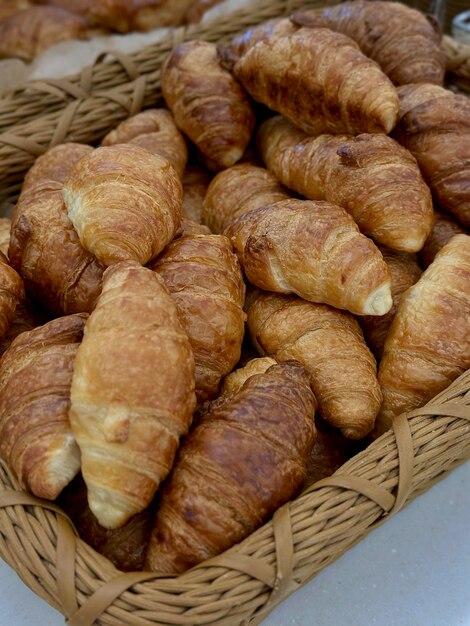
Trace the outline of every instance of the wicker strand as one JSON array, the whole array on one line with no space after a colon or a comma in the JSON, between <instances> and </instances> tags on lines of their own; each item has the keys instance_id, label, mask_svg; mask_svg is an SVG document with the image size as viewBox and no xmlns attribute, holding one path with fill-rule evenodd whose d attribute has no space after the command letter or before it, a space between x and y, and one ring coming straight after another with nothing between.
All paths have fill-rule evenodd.
<instances>
[{"instance_id":1,"label":"wicker strand","mask_svg":"<svg viewBox=\"0 0 470 626\"><path fill-rule=\"evenodd\" d=\"M56 554L54 565L49 567L58 590L57 597L70 626L90 626L95 623L115 626L216 624L220 626L257 625L280 602L374 528L409 502L419 493L470 454L470 370L426 406L396 420L393 429L343 466L336 474L313 485L296 500L280 508L269 523L229 551L201 564L185 574L172 578L146 572L122 574L77 538L58 507L19 491L17 482L9 471L0 485L0 536L11 537L10 524L15 523L15 535L22 527L27 540L32 539L27 527L41 515L45 516L55 536ZM18 518L19 505L24 506L22 523ZM0 541L0 554L5 557L5 547ZM20 558L17 567L21 571L24 566ZM28 558L27 567L34 567Z\"/></svg>"}]
</instances>

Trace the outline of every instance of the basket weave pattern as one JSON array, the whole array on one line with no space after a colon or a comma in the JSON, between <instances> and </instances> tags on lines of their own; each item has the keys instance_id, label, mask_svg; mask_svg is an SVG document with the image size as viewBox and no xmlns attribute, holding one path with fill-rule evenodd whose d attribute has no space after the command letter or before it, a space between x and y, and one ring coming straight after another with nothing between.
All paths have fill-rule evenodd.
<instances>
[{"instance_id":1,"label":"basket weave pattern","mask_svg":"<svg viewBox=\"0 0 470 626\"><path fill-rule=\"evenodd\" d=\"M424 408L400 416L391 430L339 469L333 476L316 483L295 500L278 510L272 520L236 547L176 578L160 577L150 573L123 574L76 536L74 529L59 507L25 494L7 468L0 464L0 556L15 569L24 582L35 592L67 617L69 626L107 625L112 626L194 626L198 625L229 626L258 624L272 608L393 514L470 456L470 370ZM324 0L260 1L249 8L212 25L176 29L163 41L130 56L120 55L110 64L100 58L95 66L66 81L42 81L15 91L0 102L0 184L0 201L14 202L24 174L36 157L52 146L65 141L95 142L123 119L145 107L156 105L160 98L159 68L162 60L175 43L195 37L213 41L228 41L239 31L269 18L288 14L302 6L312 8L326 5ZM450 70L463 81L470 80L470 47L461 47L447 37L444 42Z\"/></svg>"}]
</instances>

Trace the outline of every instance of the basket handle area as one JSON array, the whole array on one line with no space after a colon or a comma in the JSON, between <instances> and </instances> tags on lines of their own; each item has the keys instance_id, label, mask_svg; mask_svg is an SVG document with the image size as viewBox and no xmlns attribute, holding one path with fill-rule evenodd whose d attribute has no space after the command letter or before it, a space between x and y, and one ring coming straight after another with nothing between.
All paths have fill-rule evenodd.
<instances>
[{"instance_id":1,"label":"basket handle area","mask_svg":"<svg viewBox=\"0 0 470 626\"><path fill-rule=\"evenodd\" d=\"M274 607L376 527L470 456L470 370L423 408L411 411L394 420L393 428L341 467L335 474L312 485L295 500L281 507L269 522L238 545L219 556L204 562L186 573L174 578L147 572L121 573L106 559L93 550L79 538L61 510L53 504L33 497L21 491L16 479L4 466L0 478L0 554L32 589L66 616L69 626L90 626L97 623L115 626L134 625L133 615L139 615L139 624L182 625L208 624L226 626L259 624Z\"/></svg>"}]
</instances>

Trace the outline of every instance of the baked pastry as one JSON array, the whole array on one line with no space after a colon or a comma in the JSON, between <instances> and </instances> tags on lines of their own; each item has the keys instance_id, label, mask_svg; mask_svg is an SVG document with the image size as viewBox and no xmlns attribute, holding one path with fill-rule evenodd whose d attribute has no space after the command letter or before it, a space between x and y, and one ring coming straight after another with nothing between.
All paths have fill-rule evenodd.
<instances>
[{"instance_id":1,"label":"baked pastry","mask_svg":"<svg viewBox=\"0 0 470 626\"><path fill-rule=\"evenodd\" d=\"M392 305L389 271L380 252L371 240L361 234L352 217L341 208L330 203L289 199L255 209L240 216L225 231L236 251L241 265L249 281L258 288L281 293L294 293L309 301L328 304L361 315L382 315L388 312Z\"/></svg>"},{"instance_id":2,"label":"baked pastry","mask_svg":"<svg viewBox=\"0 0 470 626\"><path fill-rule=\"evenodd\" d=\"M328 28L352 38L366 55L378 63L384 72L397 85L426 82L442 84L444 79L445 65L444 54L440 46L441 32L433 18L419 11L398 2L387 2L380 0L350 0L336 6L328 7L322 10L302 11L294 14L291 18L296 25L317 28Z\"/></svg>"},{"instance_id":3,"label":"baked pastry","mask_svg":"<svg viewBox=\"0 0 470 626\"><path fill-rule=\"evenodd\" d=\"M276 364L275 358L267 357L261 357L259 358L252 358L242 367L240 367L230 373L223 379L221 389L220 397L228 400L237 395L247 380L255 375L264 373L272 366Z\"/></svg>"},{"instance_id":4,"label":"baked pastry","mask_svg":"<svg viewBox=\"0 0 470 626\"><path fill-rule=\"evenodd\" d=\"M218 170L233 166L242 156L254 130L255 118L254 113L248 97L238 82L219 63L216 46L212 43L194 40L175 47L161 68L161 87L166 103L173 113L178 126L198 147L210 169Z\"/></svg>"},{"instance_id":5,"label":"baked pastry","mask_svg":"<svg viewBox=\"0 0 470 626\"><path fill-rule=\"evenodd\" d=\"M305 480L307 463L315 439L314 412L316 404L303 368L297 362L271 366L265 373L251 377L233 399L206 415L189 435L180 450L172 472L161 496L147 556L147 567L160 573L171 574L179 573L223 551L244 538L266 521L274 511L297 494Z\"/></svg>"},{"instance_id":6,"label":"baked pastry","mask_svg":"<svg viewBox=\"0 0 470 626\"><path fill-rule=\"evenodd\" d=\"M403 295L387 338L378 376L385 398L376 424L375 435L380 435L390 427L394 417L405 411L420 407L444 389L470 366L470 236L462 234L453 237L440 251L417 283Z\"/></svg>"},{"instance_id":7,"label":"baked pastry","mask_svg":"<svg viewBox=\"0 0 470 626\"><path fill-rule=\"evenodd\" d=\"M0 57L17 57L25 61L30 61L51 46L64 41L87 38L87 22L80 17L61 8L41 6L31 6L25 9L14 13L0 21Z\"/></svg>"},{"instance_id":8,"label":"baked pastry","mask_svg":"<svg viewBox=\"0 0 470 626\"><path fill-rule=\"evenodd\" d=\"M149 505L159 485L171 469L180 437L188 431L195 406L194 381L194 360L188 339L180 324L176 308L162 280L155 272L134 263L122 262L107 269L103 277L103 289L96 306L86 325L84 339L77 353L72 381L70 419L73 432L81 451L83 477L87 485L89 506L100 524L109 529L118 528Z\"/></svg>"},{"instance_id":9,"label":"baked pastry","mask_svg":"<svg viewBox=\"0 0 470 626\"><path fill-rule=\"evenodd\" d=\"M68 217L62 194L63 182L76 162L93 150L90 146L68 143L54 147L37 159L25 178L21 193L12 217L11 238L9 249L9 261L22 277L28 292L51 313L59 315L81 312L91 312L101 289L101 279L104 268L81 244L74 228Z\"/></svg>"},{"instance_id":10,"label":"baked pastry","mask_svg":"<svg viewBox=\"0 0 470 626\"><path fill-rule=\"evenodd\" d=\"M202 214L202 222L208 225L213 233L222 233L237 218L253 209L258 208L283 200L287 200L290 196L288 192L277 180L273 174L263 168L248 163L234 166L217 174L210 183L203 203Z\"/></svg>"},{"instance_id":11,"label":"baked pastry","mask_svg":"<svg viewBox=\"0 0 470 626\"><path fill-rule=\"evenodd\" d=\"M194 354L195 367L196 395L199 403L212 398L218 393L220 379L230 372L239 360L244 331L245 314L243 310L245 294L245 286L238 261L227 238L221 235L194 235L182 237L172 242L150 267L161 276L169 290L176 305L183 328L187 334Z\"/></svg>"},{"instance_id":12,"label":"baked pastry","mask_svg":"<svg viewBox=\"0 0 470 626\"><path fill-rule=\"evenodd\" d=\"M4 354L0 362L0 454L16 474L23 488L39 497L53 500L74 477L80 469L80 452L71 431L68 414L70 405L70 389L74 359L83 334L86 314L78 314L55 319L48 323L18 336Z\"/></svg>"},{"instance_id":13,"label":"baked pastry","mask_svg":"<svg viewBox=\"0 0 470 626\"><path fill-rule=\"evenodd\" d=\"M261 154L267 166L284 185L312 200L324 200L343 207L351 214L363 233L371 237L377 242L402 251L415 252L421 249L433 226L433 208L431 194L421 175L417 162L409 152L392 139L384 135L362 134L356 137L349 135L321 135L311 138L278 115L263 123L258 133L258 143Z\"/></svg>"},{"instance_id":14,"label":"baked pastry","mask_svg":"<svg viewBox=\"0 0 470 626\"><path fill-rule=\"evenodd\" d=\"M423 247L419 252L419 261L422 268L425 269L431 264L438 251L455 235L465 233L465 230L449 215L435 209L434 214L434 226Z\"/></svg>"},{"instance_id":15,"label":"baked pastry","mask_svg":"<svg viewBox=\"0 0 470 626\"><path fill-rule=\"evenodd\" d=\"M400 120L395 133L396 138L414 155L420 166L423 175L439 205L454 216L465 227L470 227L470 187L469 183L470 173L470 100L466 96L457 94L436 85L425 84L404 85L398 89L400 100Z\"/></svg>"},{"instance_id":16,"label":"baked pastry","mask_svg":"<svg viewBox=\"0 0 470 626\"><path fill-rule=\"evenodd\" d=\"M395 88L376 63L366 57L349 37L324 29L312 29L302 28L289 35L281 36L274 34L266 40L261 40L237 57L233 49L220 49L224 66L231 69L248 93L257 101L280 113L294 124L309 134L348 132L352 134L365 133L389 133L396 124L399 109L398 98Z\"/></svg>"},{"instance_id":17,"label":"baked pastry","mask_svg":"<svg viewBox=\"0 0 470 626\"><path fill-rule=\"evenodd\" d=\"M362 316L358 318L368 345L379 361L382 357L384 345L391 325L396 313L397 307L405 291L418 281L422 273L414 256L381 246L379 248L389 269L391 277L391 288L393 301L393 305L389 312L382 316Z\"/></svg>"},{"instance_id":18,"label":"baked pastry","mask_svg":"<svg viewBox=\"0 0 470 626\"><path fill-rule=\"evenodd\" d=\"M102 263L107 266L120 261L131 260L143 265L155 257L174 237L181 221L182 191L181 181L172 165L164 158L133 144L120 144L96 149L76 164L64 184L63 195L68 213L83 246L93 254Z\"/></svg>"},{"instance_id":19,"label":"baked pastry","mask_svg":"<svg viewBox=\"0 0 470 626\"><path fill-rule=\"evenodd\" d=\"M0 218L0 251L8 258L8 250L10 238L11 225L11 221L8 217Z\"/></svg>"},{"instance_id":20,"label":"baked pastry","mask_svg":"<svg viewBox=\"0 0 470 626\"><path fill-rule=\"evenodd\" d=\"M296 297L277 294L261 293L248 310L248 326L253 343L261 355L271 356L279 362L294 359L301 363L309 373L311 386L317 400L320 415L330 424L340 429L344 436L353 439L363 438L371 431L382 401L382 396L376 375L377 369L375 360L367 346L357 321L349 314L322 304L310 303Z\"/></svg>"},{"instance_id":21,"label":"baked pastry","mask_svg":"<svg viewBox=\"0 0 470 626\"><path fill-rule=\"evenodd\" d=\"M9 265L6 257L0 251L0 342L4 339L13 321L17 305L25 297L23 282L15 270Z\"/></svg>"},{"instance_id":22,"label":"baked pastry","mask_svg":"<svg viewBox=\"0 0 470 626\"><path fill-rule=\"evenodd\" d=\"M0 7L0 22L11 15L17 12L30 6L30 2L27 0L2 0Z\"/></svg>"},{"instance_id":23,"label":"baked pastry","mask_svg":"<svg viewBox=\"0 0 470 626\"><path fill-rule=\"evenodd\" d=\"M25 296L17 305L14 314L11 324L2 341L0 341L0 358L16 337L22 333L42 325L49 321L47 313Z\"/></svg>"},{"instance_id":24,"label":"baked pastry","mask_svg":"<svg viewBox=\"0 0 470 626\"><path fill-rule=\"evenodd\" d=\"M202 215L204 198L206 194L209 183L209 177L207 173L204 169L193 165L188 165L183 175L183 205L182 207L183 215L197 223L202 223Z\"/></svg>"},{"instance_id":25,"label":"baked pastry","mask_svg":"<svg viewBox=\"0 0 470 626\"><path fill-rule=\"evenodd\" d=\"M198 235L210 235L211 233L210 229L204 225L187 218L183 217L180 224L180 230L178 234L181 236Z\"/></svg>"},{"instance_id":26,"label":"baked pastry","mask_svg":"<svg viewBox=\"0 0 470 626\"><path fill-rule=\"evenodd\" d=\"M103 138L101 145L106 146L125 143L129 143L137 145L165 158L173 165L180 178L183 176L188 156L187 146L183 137L176 126L172 114L164 109L149 109L125 120Z\"/></svg>"}]
</instances>

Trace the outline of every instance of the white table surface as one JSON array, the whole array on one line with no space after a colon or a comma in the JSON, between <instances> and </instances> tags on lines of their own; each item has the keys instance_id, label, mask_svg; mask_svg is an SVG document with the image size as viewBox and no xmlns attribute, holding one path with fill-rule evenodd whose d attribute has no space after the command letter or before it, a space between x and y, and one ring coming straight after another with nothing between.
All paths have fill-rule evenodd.
<instances>
[{"instance_id":1,"label":"white table surface","mask_svg":"<svg viewBox=\"0 0 470 626\"><path fill-rule=\"evenodd\" d=\"M325 569L312 581L289 598L263 622L264 626L470 626L470 462L468 462L415 501L406 509L377 529L337 561ZM58 626L64 623L63 617L34 595L4 563L0 561L0 626Z\"/></svg>"}]
</instances>

